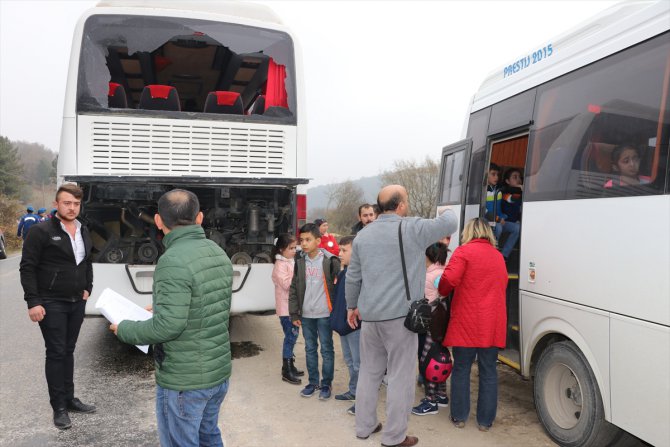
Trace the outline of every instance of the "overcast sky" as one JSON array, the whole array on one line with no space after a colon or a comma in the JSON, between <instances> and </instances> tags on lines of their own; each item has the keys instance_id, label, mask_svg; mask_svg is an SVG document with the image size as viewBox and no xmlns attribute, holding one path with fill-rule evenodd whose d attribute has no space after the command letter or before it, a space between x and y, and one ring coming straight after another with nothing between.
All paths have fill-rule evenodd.
<instances>
[{"instance_id":1,"label":"overcast sky","mask_svg":"<svg viewBox=\"0 0 670 447\"><path fill-rule=\"evenodd\" d=\"M308 125L308 176L312 179L311 186L375 175L392 166L394 160L438 158L442 147L460 139L469 101L486 75L615 3L611 1L528 1L266 1L295 33L303 49ZM11 139L42 143L53 151L58 151L66 75L74 26L81 13L97 3L89 1L46 1L0 0L0 134Z\"/></svg>"}]
</instances>

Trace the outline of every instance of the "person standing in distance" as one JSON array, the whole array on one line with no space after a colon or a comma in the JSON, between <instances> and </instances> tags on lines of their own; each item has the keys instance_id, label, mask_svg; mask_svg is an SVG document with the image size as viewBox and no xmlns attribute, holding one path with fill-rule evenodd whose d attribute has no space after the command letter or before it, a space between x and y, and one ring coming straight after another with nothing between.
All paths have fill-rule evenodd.
<instances>
[{"instance_id":1,"label":"person standing in distance","mask_svg":"<svg viewBox=\"0 0 670 447\"><path fill-rule=\"evenodd\" d=\"M68 429L72 426L68 411L90 413L95 412L95 406L82 403L74 394L74 350L83 320L86 302L92 290L93 278L91 256L92 242L87 228L77 220L80 210L83 191L75 184L65 184L57 189L55 204L57 212L51 220L33 226L24 242L20 267L20 274L29 317L34 322L38 322L45 342L46 350L45 372L53 415L54 425L60 429Z\"/></svg>"},{"instance_id":2,"label":"person standing in distance","mask_svg":"<svg viewBox=\"0 0 670 447\"><path fill-rule=\"evenodd\" d=\"M233 269L231 261L221 247L206 237L202 226L203 216L196 196L190 191L175 189L164 194L158 201L158 214L154 215L155 224L165 235L163 242L166 250L157 263L153 279L153 317L145 321L122 321L118 325L110 324L110 329L125 343L138 345L153 344L156 367L156 410L159 439L161 447L223 446L218 420L220 408L228 390L232 364L229 337L229 318L232 290Z\"/></svg>"},{"instance_id":3,"label":"person standing in distance","mask_svg":"<svg viewBox=\"0 0 670 447\"><path fill-rule=\"evenodd\" d=\"M363 321L360 338L360 366L356 398L356 437L366 439L372 434L382 430L382 424L377 422L377 406L379 390L386 369L388 383L386 408L387 424L382 434L382 446L412 446L418 443L418 438L406 435L409 418L415 395L416 354L418 349L418 335L406 329L404 323L408 308L398 237L398 229L401 224L408 283L412 299L423 298L426 269L424 252L426 247L445 235L457 231L457 221L455 213L449 208L434 220L408 216L409 204L407 190L401 185L388 185L381 190L377 199L381 212L374 224L358 234L354 240L351 260L346 278L345 294L348 308L348 320L351 327L357 327L359 320Z\"/></svg>"},{"instance_id":4,"label":"person standing in distance","mask_svg":"<svg viewBox=\"0 0 670 447\"><path fill-rule=\"evenodd\" d=\"M20 218L17 228L17 237L21 237L25 242L29 229L35 224L41 222L40 217L34 214L34 208L32 205L28 205L26 211L27 213Z\"/></svg>"},{"instance_id":5,"label":"person standing in distance","mask_svg":"<svg viewBox=\"0 0 670 447\"><path fill-rule=\"evenodd\" d=\"M351 228L352 235L355 235L367 225L375 220L376 216L374 210L373 205L366 203L359 206L358 213L358 217L359 221Z\"/></svg>"}]
</instances>

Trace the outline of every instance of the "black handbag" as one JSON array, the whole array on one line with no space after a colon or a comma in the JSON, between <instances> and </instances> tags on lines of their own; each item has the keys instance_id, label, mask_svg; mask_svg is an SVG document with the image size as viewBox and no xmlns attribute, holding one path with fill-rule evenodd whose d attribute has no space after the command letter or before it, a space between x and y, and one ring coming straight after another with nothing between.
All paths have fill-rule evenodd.
<instances>
[{"instance_id":1,"label":"black handbag","mask_svg":"<svg viewBox=\"0 0 670 447\"><path fill-rule=\"evenodd\" d=\"M427 299L423 298L415 301L411 301L410 296L407 275L402 238L401 228L402 220L398 228L398 233L404 281L407 299L409 303L409 310L404 322L404 326L410 331L421 334L426 333L430 327L431 315L431 307Z\"/></svg>"}]
</instances>

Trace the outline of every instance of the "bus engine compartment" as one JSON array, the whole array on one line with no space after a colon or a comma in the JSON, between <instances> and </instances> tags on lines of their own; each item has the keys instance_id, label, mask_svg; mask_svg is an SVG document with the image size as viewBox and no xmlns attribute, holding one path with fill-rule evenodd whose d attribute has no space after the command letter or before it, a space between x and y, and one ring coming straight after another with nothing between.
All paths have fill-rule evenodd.
<instances>
[{"instance_id":1,"label":"bus engine compartment","mask_svg":"<svg viewBox=\"0 0 670 447\"><path fill-rule=\"evenodd\" d=\"M155 264L164 250L162 243L163 233L154 224L154 215L158 212L157 203L161 195L175 188L188 189L198 197L204 217L202 224L207 238L215 242L224 249L234 264L272 263L271 254L274 238L280 233L289 232L295 215L295 189L291 187L212 186L115 182L111 183L80 183L85 193L80 218L89 229L93 242L93 261L100 263L125 264Z\"/></svg>"}]
</instances>

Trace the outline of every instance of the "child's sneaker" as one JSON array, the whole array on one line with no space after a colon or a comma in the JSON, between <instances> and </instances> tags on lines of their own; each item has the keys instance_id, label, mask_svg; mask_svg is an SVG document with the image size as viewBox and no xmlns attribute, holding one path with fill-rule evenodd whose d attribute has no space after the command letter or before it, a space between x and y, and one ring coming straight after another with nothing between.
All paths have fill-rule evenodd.
<instances>
[{"instance_id":1,"label":"child's sneaker","mask_svg":"<svg viewBox=\"0 0 670 447\"><path fill-rule=\"evenodd\" d=\"M438 414L439 411L437 402L433 402L428 398L423 398L421 403L412 409L412 414L418 415L423 416L421 415Z\"/></svg>"},{"instance_id":2,"label":"child's sneaker","mask_svg":"<svg viewBox=\"0 0 670 447\"><path fill-rule=\"evenodd\" d=\"M300 393L300 395L307 398L311 397L319 388L319 386L314 384L309 383Z\"/></svg>"},{"instance_id":3,"label":"child's sneaker","mask_svg":"<svg viewBox=\"0 0 670 447\"><path fill-rule=\"evenodd\" d=\"M320 386L319 400L326 400L330 399L331 395L331 387L329 386Z\"/></svg>"},{"instance_id":4,"label":"child's sneaker","mask_svg":"<svg viewBox=\"0 0 670 447\"><path fill-rule=\"evenodd\" d=\"M347 410L347 413L351 415L355 415L355 405L351 407Z\"/></svg>"},{"instance_id":5,"label":"child's sneaker","mask_svg":"<svg viewBox=\"0 0 670 447\"><path fill-rule=\"evenodd\" d=\"M437 395L436 397L436 401L439 407L447 407L449 403L449 400L447 396L446 395L442 396L443 395Z\"/></svg>"},{"instance_id":6,"label":"child's sneaker","mask_svg":"<svg viewBox=\"0 0 670 447\"><path fill-rule=\"evenodd\" d=\"M335 395L335 399L338 400L351 401L355 401L355 395L353 395L350 391L346 391L345 393Z\"/></svg>"}]
</instances>

